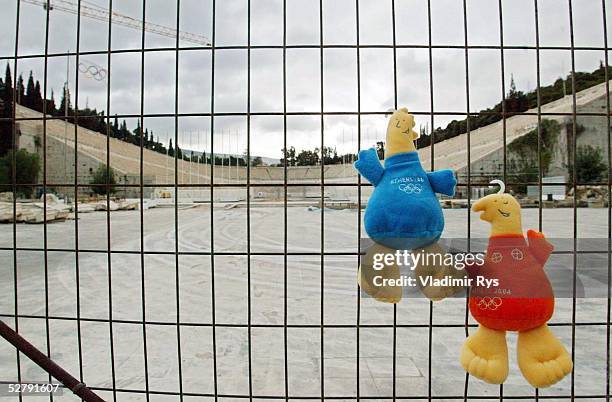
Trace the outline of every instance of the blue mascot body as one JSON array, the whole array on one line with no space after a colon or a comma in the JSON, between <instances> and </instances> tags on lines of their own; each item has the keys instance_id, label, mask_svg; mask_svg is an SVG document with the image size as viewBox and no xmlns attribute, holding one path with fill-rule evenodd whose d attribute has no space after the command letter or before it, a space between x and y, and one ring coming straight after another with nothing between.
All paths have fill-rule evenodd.
<instances>
[{"instance_id":1,"label":"blue mascot body","mask_svg":"<svg viewBox=\"0 0 612 402\"><path fill-rule=\"evenodd\" d=\"M355 167L375 188L368 202L364 219L365 230L370 238L380 244L397 249L415 249L426 246L438 240L444 230L444 216L435 192L450 196L454 195L456 181L452 170L443 170L427 173L422 167L413 142L417 135L411 130L414 125L413 117L403 108L394 113L389 124L387 135L387 149L384 167L380 163L376 150L372 148L360 152Z\"/></svg>"}]
</instances>

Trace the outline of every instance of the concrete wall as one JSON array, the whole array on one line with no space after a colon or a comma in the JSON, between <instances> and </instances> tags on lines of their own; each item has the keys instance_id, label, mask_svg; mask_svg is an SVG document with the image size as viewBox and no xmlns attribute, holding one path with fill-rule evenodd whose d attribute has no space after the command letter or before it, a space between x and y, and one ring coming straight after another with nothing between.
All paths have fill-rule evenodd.
<instances>
[{"instance_id":1,"label":"concrete wall","mask_svg":"<svg viewBox=\"0 0 612 402\"><path fill-rule=\"evenodd\" d=\"M288 204L295 201L308 202L313 205L319 205L321 197L321 186L290 186L286 187ZM326 201L344 202L358 202L358 186L334 186L325 184L323 195ZM285 187L272 187L250 186L249 191L251 201L269 201L284 202ZM178 192L178 202L210 202L210 187L179 187ZM215 187L213 194L214 202L238 202L247 200L247 188ZM153 196L157 198L174 198L175 187L170 186L166 187L156 187ZM372 186L364 186L361 190L361 200L366 202L373 190Z\"/></svg>"},{"instance_id":2,"label":"concrete wall","mask_svg":"<svg viewBox=\"0 0 612 402\"><path fill-rule=\"evenodd\" d=\"M603 148L605 156L605 150L607 146L607 138L608 134L607 127L607 116L577 116L577 124L581 125L585 130L579 134L577 145L584 145L589 144L595 147ZM588 113L606 113L607 109L605 96L599 98L587 105L579 109L579 112ZM571 123L571 119L567 120Z\"/></svg>"},{"instance_id":3,"label":"concrete wall","mask_svg":"<svg viewBox=\"0 0 612 402\"><path fill-rule=\"evenodd\" d=\"M253 188L251 196L258 196L273 199L284 199L285 171L290 185L287 190L289 197L310 198L320 196L321 167L282 167L252 167L248 173L246 167L214 166L214 179L211 175L213 168L209 165L187 162L148 150L142 150L145 181L163 188L174 187L175 176L179 184L206 185L213 181L218 184L246 184L248 175ZM79 183L89 183L92 172L107 160L107 146L110 150L110 166L116 171L121 184L138 184L141 163L139 147L78 126ZM502 123L498 122L470 132L472 182L488 183L489 179L502 177L504 164L504 152L502 146ZM47 179L49 183L74 182L74 167L75 127L56 119L47 119ZM460 181L467 182L467 139L465 134L435 145L435 165L437 169L448 168L456 171ZM326 185L325 191L338 198L356 198L356 186L333 186L334 183L357 183L357 173L350 164L323 166L323 175ZM21 133L20 142L24 148L41 153L38 137L42 139L42 128L41 113L19 106L17 110ZM578 138L578 145L587 144L603 147L607 144L607 121L605 116L580 116L577 123L585 128ZM577 94L578 112L599 112L606 111L605 87L601 84ZM535 115L518 115L506 119L506 131L508 144L530 131L538 121ZM549 174L554 175L567 175L567 133L563 130L559 136ZM543 105L542 112L553 114L546 117L557 120L563 128L568 118L558 115L572 110L571 96ZM424 166L430 166L430 153L428 148L418 151ZM123 194L135 196L139 194L138 188L132 189L126 188ZM508 152L506 156L509 163L520 156ZM236 198L234 192L228 191L228 198ZM298 184L313 184L304 188ZM149 197L154 190L145 192ZM466 195L459 191L459 197ZM175 174L175 164L179 170Z\"/></svg>"},{"instance_id":4,"label":"concrete wall","mask_svg":"<svg viewBox=\"0 0 612 402\"><path fill-rule=\"evenodd\" d=\"M41 160L46 157L46 182L49 189L58 193L74 196L75 171L76 169L78 185L91 183L93 173L101 166L106 165L96 159L80 151L77 158L78 165L75 169L75 159L74 148L60 140L51 136L46 136L46 152L43 152L42 123L36 125L34 129L20 130L19 147L33 153L37 153ZM115 195L130 198L139 197L141 189L127 186L139 185L140 181L139 175L127 174L115 169L115 178L117 183ZM144 197L150 197L155 189L151 187L144 187ZM154 178L150 176L144 176L142 181L145 185L154 183ZM78 189L80 195L91 194L91 188L82 187ZM43 168L38 178L38 183L43 184ZM72 186L61 186L64 184L72 184Z\"/></svg>"},{"instance_id":5,"label":"concrete wall","mask_svg":"<svg viewBox=\"0 0 612 402\"><path fill-rule=\"evenodd\" d=\"M576 122L583 129L576 136L577 146L590 145L601 149L605 158L607 154L606 150L608 133L606 116L577 116ZM568 148L571 144L572 136L572 119L569 115L560 120L560 129L553 150L553 155L547 176L563 176L569 178L568 168L569 162ZM488 183L491 179L503 177L504 155L504 149L500 148L495 151L471 163L470 167L472 183ZM607 109L605 96L601 96L586 104L578 107L577 113L605 113ZM506 146L507 174L513 175L512 162L520 160L523 156L510 151ZM467 166L457 171L458 179L467 182ZM548 117L543 115L543 119Z\"/></svg>"}]
</instances>

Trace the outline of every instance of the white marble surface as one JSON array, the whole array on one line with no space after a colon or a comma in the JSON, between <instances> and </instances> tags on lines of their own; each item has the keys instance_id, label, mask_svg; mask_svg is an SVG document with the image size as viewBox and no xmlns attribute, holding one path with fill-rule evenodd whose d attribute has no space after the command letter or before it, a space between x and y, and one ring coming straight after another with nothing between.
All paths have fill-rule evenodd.
<instances>
[{"instance_id":1,"label":"white marble surface","mask_svg":"<svg viewBox=\"0 0 612 402\"><path fill-rule=\"evenodd\" d=\"M315 256L287 256L287 322L298 327L287 328L288 383L290 395L319 397L321 393L321 367L325 373L324 396L356 396L357 381L357 321L356 256L324 256L324 324L350 327L326 327L323 336L324 356L321 360L321 257ZM177 324L180 319L182 386L186 393L213 393L211 256L179 255L179 318L177 312L175 255L149 254L144 257L145 272L148 368L150 390L179 392ZM426 299L407 299L397 306L397 323L422 326L397 328L396 393L400 396L428 395L429 381L435 401L463 395L465 374L457 359L464 338L465 302L461 299L446 300L433 304L432 323L458 326L432 328L431 370L429 374L429 335L430 305ZM145 389L142 320L139 211L111 212L111 250L137 253L111 253L112 315L117 322L112 325L116 387L124 389ZM284 312L283 285L284 261L282 256L251 256L251 323L251 350L253 391L255 395L284 395ZM365 298L361 300L359 339L359 384L361 396L390 397L392 393L393 307ZM80 272L80 312L81 318L109 320L109 289L106 212L82 215L79 224L79 250ZM216 324L247 325L247 256L217 255L214 261ZM576 326L575 341L575 395L601 395L606 393L606 325ZM216 327L217 384L219 394L249 394L248 335L246 327ZM110 329L107 322L81 321L84 381L91 386L112 387ZM51 251L47 253L49 316L76 318L75 252ZM37 251L19 251L17 255L19 315L45 316L45 253ZM251 252L284 252L283 208L251 208ZM288 251L293 252L320 252L321 210L288 208ZM246 252L246 209L218 209L214 210L214 251L227 253ZM205 206L179 210L179 251L200 252L211 250L210 208ZM357 251L357 210L331 210L324 213L324 251ZM79 375L77 324L75 320L55 319L49 320L51 357L73 374ZM144 210L144 250L175 252L173 208ZM0 251L0 314L14 315L13 251ZM607 237L607 209L579 209L578 214L578 235L584 237ZM543 229L549 237L571 237L573 233L572 209L543 210ZM47 225L48 249L73 249L75 245L75 221ZM535 395L516 367L514 334L509 334L510 375L503 389L504 395ZM600 299L576 300L576 322L605 322L607 301ZM20 332L42 349L46 350L45 319L21 317L19 321ZM43 225L17 225L17 247L43 248ZM467 236L468 210L446 210L446 237ZM15 350L2 340L0 344L0 381L16 380ZM498 398L499 388L470 377L468 394ZM552 323L572 322L572 299L559 299ZM20 369L24 380L43 381L48 377L24 357ZM571 384L569 377L539 395L569 395ZM488 226L471 213L471 237L487 235ZM0 247L13 247L12 225L3 225L0 234ZM538 228L537 209L524 210L524 227ZM554 327L554 332L571 348L571 327ZM117 400L144 400L143 394L117 393ZM151 395L153 401L178 400L177 396ZM3 317L4 322L14 326L13 317ZM112 394L102 393L104 398L112 401ZM67 394L57 400L75 399ZM366 327L380 323L389 327ZM0 401L17 400L0 396Z\"/></svg>"}]
</instances>

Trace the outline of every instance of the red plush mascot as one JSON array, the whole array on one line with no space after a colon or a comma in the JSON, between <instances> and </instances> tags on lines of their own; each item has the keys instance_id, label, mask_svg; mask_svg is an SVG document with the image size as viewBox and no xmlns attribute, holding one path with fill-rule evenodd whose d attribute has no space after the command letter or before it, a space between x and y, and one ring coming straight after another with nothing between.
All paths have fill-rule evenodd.
<instances>
[{"instance_id":1,"label":"red plush mascot","mask_svg":"<svg viewBox=\"0 0 612 402\"><path fill-rule=\"evenodd\" d=\"M517 351L519 368L527 381L533 386L539 388L550 386L565 377L572 369L572 361L564 346L554 335L546 324L554 312L554 297L551 285L543 268L554 248L539 232L528 230L526 239L522 230L520 205L514 197L505 193L502 181L496 180L502 187L499 193L486 196L473 205L473 212L482 212L480 218L490 223L492 227L484 265L470 267L469 271L472 282L469 303L470 312L479 324L477 331L466 339L461 352L461 364L469 373L489 383L499 384L504 382L508 374L508 354L505 331L518 331Z\"/></svg>"}]
</instances>

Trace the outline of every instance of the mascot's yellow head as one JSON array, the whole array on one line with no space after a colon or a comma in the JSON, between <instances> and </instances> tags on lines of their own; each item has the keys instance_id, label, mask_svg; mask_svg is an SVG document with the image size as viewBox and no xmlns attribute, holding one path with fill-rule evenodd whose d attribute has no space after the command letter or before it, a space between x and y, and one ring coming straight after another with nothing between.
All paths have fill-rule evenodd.
<instances>
[{"instance_id":1,"label":"mascot's yellow head","mask_svg":"<svg viewBox=\"0 0 612 402\"><path fill-rule=\"evenodd\" d=\"M414 141L418 138L418 134L413 129L415 125L413 116L409 113L407 108L402 108L393 112L389 120L386 137L385 158L401 153L415 151L416 147Z\"/></svg>"},{"instance_id":2,"label":"mascot's yellow head","mask_svg":"<svg viewBox=\"0 0 612 402\"><path fill-rule=\"evenodd\" d=\"M484 197L477 201L472 207L473 212L482 212L479 218L492 224L491 236L504 235L511 235L522 234L521 212L521 208L519 203L512 195L504 193L505 187L504 183L499 180L494 180L490 183L496 183L501 186L500 191L495 194L491 194Z\"/></svg>"}]
</instances>

